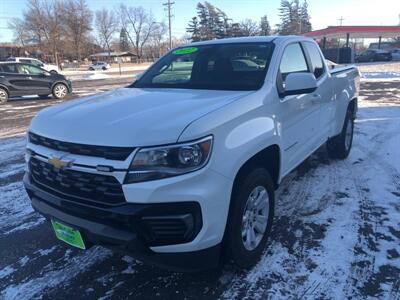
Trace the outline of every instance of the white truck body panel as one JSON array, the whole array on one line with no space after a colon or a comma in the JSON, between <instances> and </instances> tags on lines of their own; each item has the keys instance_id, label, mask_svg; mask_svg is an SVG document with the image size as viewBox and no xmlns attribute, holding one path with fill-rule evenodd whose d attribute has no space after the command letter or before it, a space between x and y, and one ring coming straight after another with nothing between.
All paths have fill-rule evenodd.
<instances>
[{"instance_id":1,"label":"white truck body panel","mask_svg":"<svg viewBox=\"0 0 400 300\"><path fill-rule=\"evenodd\" d=\"M293 43L304 42L315 44L312 40L301 37L252 37L196 43L192 45L250 42L273 42L275 47L263 87L254 91L234 91L125 88L65 103L45 109L33 119L29 131L55 140L93 145L147 147L195 140L209 135L213 136L213 147L209 163L200 170L180 176L139 183L123 184L126 171L116 171L111 173L122 184L126 201L134 203L161 203L195 201L201 205L204 226L194 240L189 243L151 247L154 252L184 252L205 249L221 242L224 234L234 179L241 167L253 156L273 144L280 148L278 182L330 138L338 134L341 130L349 103L358 97L358 72L354 67L338 68L331 72L324 62L325 73L317 81L317 89L313 93L281 97L276 86L280 62L284 48ZM57 152L28 142L28 148L46 157L62 154L81 166L72 165L71 169L97 173L96 165L110 165L118 169L127 170L135 153L123 161L114 161L94 157Z\"/></svg>"}]
</instances>

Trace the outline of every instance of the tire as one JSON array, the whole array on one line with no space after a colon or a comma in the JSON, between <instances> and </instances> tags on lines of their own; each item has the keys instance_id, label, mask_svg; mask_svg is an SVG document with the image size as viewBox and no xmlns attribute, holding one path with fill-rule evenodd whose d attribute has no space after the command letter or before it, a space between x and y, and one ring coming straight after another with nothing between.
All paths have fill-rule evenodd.
<instances>
[{"instance_id":1,"label":"tire","mask_svg":"<svg viewBox=\"0 0 400 300\"><path fill-rule=\"evenodd\" d=\"M62 83L58 83L56 84L55 84L52 90L52 94L54 98L59 99L63 99L68 93L68 89L66 85Z\"/></svg>"},{"instance_id":2,"label":"tire","mask_svg":"<svg viewBox=\"0 0 400 300\"><path fill-rule=\"evenodd\" d=\"M55 70L51 70L50 73L53 74L57 74L59 73Z\"/></svg>"},{"instance_id":3,"label":"tire","mask_svg":"<svg viewBox=\"0 0 400 300\"><path fill-rule=\"evenodd\" d=\"M94 68L90 67L89 69L90 71L94 71Z\"/></svg>"},{"instance_id":4,"label":"tire","mask_svg":"<svg viewBox=\"0 0 400 300\"><path fill-rule=\"evenodd\" d=\"M108 69L106 67L102 67L103 72L104 71Z\"/></svg>"},{"instance_id":5,"label":"tire","mask_svg":"<svg viewBox=\"0 0 400 300\"><path fill-rule=\"evenodd\" d=\"M346 159L348 156L351 150L353 140L354 126L354 119L351 110L348 110L346 116L344 124L342 130L340 134L328 140L327 144L327 148L328 154L331 158L336 159Z\"/></svg>"},{"instance_id":6,"label":"tire","mask_svg":"<svg viewBox=\"0 0 400 300\"><path fill-rule=\"evenodd\" d=\"M251 268L258 260L263 252L270 233L274 214L274 189L272 180L267 170L260 168L255 168L251 170L235 184L232 195L230 208L224 242L224 251L228 258L241 268ZM260 220L260 214L263 218L264 222L259 230L254 220ZM253 201L257 202L257 199L263 202L264 206L253 206ZM254 239L249 238L252 230ZM252 202L251 195L256 196ZM255 215L254 210L258 210ZM260 195L264 195L265 199ZM261 231L264 227L264 232Z\"/></svg>"},{"instance_id":7,"label":"tire","mask_svg":"<svg viewBox=\"0 0 400 300\"><path fill-rule=\"evenodd\" d=\"M0 105L3 104L4 104L8 101L9 95L7 90L3 88L0 88Z\"/></svg>"}]
</instances>

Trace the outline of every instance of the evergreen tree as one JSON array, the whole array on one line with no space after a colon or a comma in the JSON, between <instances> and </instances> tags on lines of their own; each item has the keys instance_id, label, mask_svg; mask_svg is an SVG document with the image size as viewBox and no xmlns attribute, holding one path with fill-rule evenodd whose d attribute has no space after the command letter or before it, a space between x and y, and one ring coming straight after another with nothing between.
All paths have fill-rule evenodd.
<instances>
[{"instance_id":1,"label":"evergreen tree","mask_svg":"<svg viewBox=\"0 0 400 300\"><path fill-rule=\"evenodd\" d=\"M191 40L194 42L199 41L201 37L200 34L199 22L197 17L193 17L188 26L186 29L187 32L191 34Z\"/></svg>"},{"instance_id":2,"label":"evergreen tree","mask_svg":"<svg viewBox=\"0 0 400 300\"><path fill-rule=\"evenodd\" d=\"M226 14L222 11L208 2L207 1L203 3L205 4L199 2L197 5L197 16L195 21L193 17L188 25L187 32L191 34L192 41L205 40L217 39L226 37L231 34L230 21ZM196 26L196 30L194 32L194 26ZM197 21L196 25L192 22Z\"/></svg>"},{"instance_id":3,"label":"evergreen tree","mask_svg":"<svg viewBox=\"0 0 400 300\"><path fill-rule=\"evenodd\" d=\"M266 15L262 17L260 21L260 30L259 35L266 36L271 34L271 28L268 20L267 15Z\"/></svg>"},{"instance_id":4,"label":"evergreen tree","mask_svg":"<svg viewBox=\"0 0 400 300\"><path fill-rule=\"evenodd\" d=\"M279 8L281 23L277 25L278 27L278 33L282 35L299 34L310 31L311 29L310 17L308 13L308 5L306 1L300 6L299 0L290 1L286 0L281 0L281 7Z\"/></svg>"},{"instance_id":5,"label":"evergreen tree","mask_svg":"<svg viewBox=\"0 0 400 300\"><path fill-rule=\"evenodd\" d=\"M279 15L281 19L281 23L277 25L279 34L284 35L292 34L293 32L292 24L293 16L293 3L287 0L281 0L281 5L279 9Z\"/></svg>"},{"instance_id":6,"label":"evergreen tree","mask_svg":"<svg viewBox=\"0 0 400 300\"><path fill-rule=\"evenodd\" d=\"M312 30L312 26L310 21L310 17L308 11L308 4L306 0L304 0L304 1L300 9L301 28L301 32L300 33L310 32Z\"/></svg>"},{"instance_id":7,"label":"evergreen tree","mask_svg":"<svg viewBox=\"0 0 400 300\"><path fill-rule=\"evenodd\" d=\"M127 33L125 28L123 27L122 26L120 33L120 40L119 45L120 51L129 51L129 42Z\"/></svg>"}]
</instances>

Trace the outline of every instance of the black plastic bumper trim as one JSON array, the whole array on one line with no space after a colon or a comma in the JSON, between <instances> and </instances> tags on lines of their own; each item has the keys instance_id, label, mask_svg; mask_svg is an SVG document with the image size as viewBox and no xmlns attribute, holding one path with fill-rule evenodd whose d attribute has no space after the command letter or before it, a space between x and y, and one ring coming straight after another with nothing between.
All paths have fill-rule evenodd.
<instances>
[{"instance_id":1,"label":"black plastic bumper trim","mask_svg":"<svg viewBox=\"0 0 400 300\"><path fill-rule=\"evenodd\" d=\"M72 210L65 210L65 205L64 200L39 189L30 183L28 176L24 176L24 183L28 193L31 199L33 208L49 220L54 219L79 230L83 237L86 247L97 244L129 252L133 257L144 262L175 271L194 272L216 267L218 265L220 256L220 244L214 246L200 251L172 253L160 253L152 251L146 243L135 230L120 226L121 217L127 217L138 214L143 215L151 215L150 212L154 213L153 205L129 204L108 209L94 209L92 213L106 214L109 222L101 222L95 219L89 219L70 212ZM171 203L171 209L178 203ZM160 211L159 207L154 207L156 212ZM165 211L165 207L163 204L161 210ZM88 207L83 209L87 212ZM100 219L105 218L103 215Z\"/></svg>"}]
</instances>

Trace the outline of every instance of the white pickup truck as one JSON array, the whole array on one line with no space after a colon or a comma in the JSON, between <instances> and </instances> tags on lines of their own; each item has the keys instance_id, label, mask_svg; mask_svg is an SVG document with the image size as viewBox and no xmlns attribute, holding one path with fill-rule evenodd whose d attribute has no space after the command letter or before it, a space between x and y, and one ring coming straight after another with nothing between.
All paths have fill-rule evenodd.
<instances>
[{"instance_id":1,"label":"white pickup truck","mask_svg":"<svg viewBox=\"0 0 400 300\"><path fill-rule=\"evenodd\" d=\"M354 66L329 69L317 44L309 38L290 37L250 37L200 42L174 49L156 62L130 86L53 106L42 111L34 118L29 128L26 160L27 168L24 181L34 209L50 220L58 238L74 246L84 249L94 244L122 247L140 260L177 270L197 270L214 266L224 257L245 268L253 265L259 258L267 242L274 214L274 193L283 178L325 142L330 157L345 160L351 149L359 86L359 72Z\"/></svg>"},{"instance_id":2,"label":"white pickup truck","mask_svg":"<svg viewBox=\"0 0 400 300\"><path fill-rule=\"evenodd\" d=\"M59 69L57 65L43 63L43 62L35 58L23 57L11 57L6 60L8 61L17 62L31 64L37 67L39 67L51 73L55 74L59 73Z\"/></svg>"}]
</instances>

